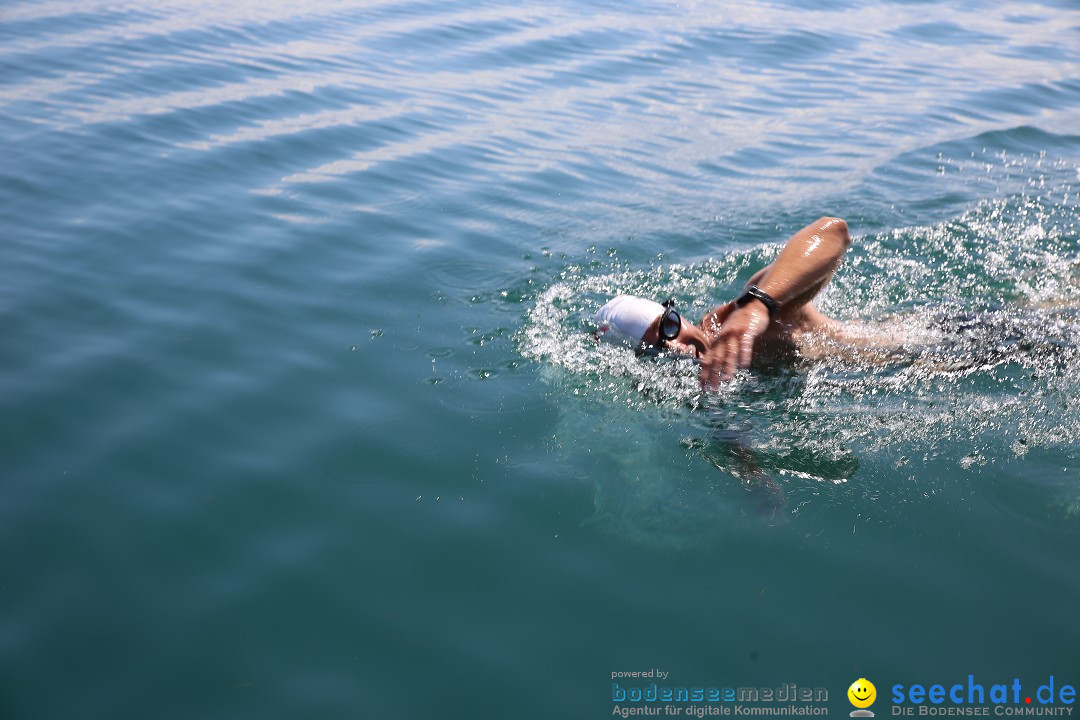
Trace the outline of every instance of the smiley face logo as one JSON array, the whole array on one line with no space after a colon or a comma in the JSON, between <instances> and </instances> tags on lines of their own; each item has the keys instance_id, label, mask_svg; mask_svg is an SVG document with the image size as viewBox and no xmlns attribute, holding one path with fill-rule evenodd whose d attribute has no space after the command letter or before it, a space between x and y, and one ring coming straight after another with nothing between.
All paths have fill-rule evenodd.
<instances>
[{"instance_id":1,"label":"smiley face logo","mask_svg":"<svg viewBox=\"0 0 1080 720\"><path fill-rule=\"evenodd\" d=\"M857 708L864 709L873 704L876 698L876 688L872 683L864 678L860 678L851 685L848 690L848 698L852 705Z\"/></svg>"}]
</instances>

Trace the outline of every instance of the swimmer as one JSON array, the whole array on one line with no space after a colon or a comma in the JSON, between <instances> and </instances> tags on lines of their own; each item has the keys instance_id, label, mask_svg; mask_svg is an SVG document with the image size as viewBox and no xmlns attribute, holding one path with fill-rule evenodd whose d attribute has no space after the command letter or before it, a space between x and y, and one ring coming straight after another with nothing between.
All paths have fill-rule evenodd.
<instances>
[{"instance_id":1,"label":"swimmer","mask_svg":"<svg viewBox=\"0 0 1080 720\"><path fill-rule=\"evenodd\" d=\"M703 388L715 389L721 381L731 380L737 368L749 368L753 359L808 348L815 338L839 339L844 335L840 324L819 312L810 302L830 281L851 241L846 223L840 218L824 217L800 230L789 239L774 262L754 274L738 298L708 312L697 326L683 320L670 299L663 304L637 296L621 295L608 302L595 314L598 335L627 341L639 351L668 351L700 360L700 378Z\"/></svg>"}]
</instances>

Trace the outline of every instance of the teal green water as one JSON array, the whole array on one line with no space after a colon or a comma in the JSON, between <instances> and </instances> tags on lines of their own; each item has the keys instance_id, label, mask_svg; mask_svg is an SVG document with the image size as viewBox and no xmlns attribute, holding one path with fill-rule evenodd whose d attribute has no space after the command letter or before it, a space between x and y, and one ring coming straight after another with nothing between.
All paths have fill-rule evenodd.
<instances>
[{"instance_id":1,"label":"teal green water","mask_svg":"<svg viewBox=\"0 0 1080 720\"><path fill-rule=\"evenodd\" d=\"M612 672L660 667L679 685L828 687L831 717L847 717L847 685L866 676L884 699L893 683L1010 682L1080 682L1080 121L1080 13L1072 2L576 3L315 2L271 4L49 2L0 6L0 458L0 715L5 718L608 718ZM694 317L731 294L796 229L826 213L847 219L855 244L820 306L830 314L898 334L906 348L885 363L835 359L760 370L702 397L690 365L646 360L587 341L588 315L614 291L676 296Z\"/></svg>"}]
</instances>

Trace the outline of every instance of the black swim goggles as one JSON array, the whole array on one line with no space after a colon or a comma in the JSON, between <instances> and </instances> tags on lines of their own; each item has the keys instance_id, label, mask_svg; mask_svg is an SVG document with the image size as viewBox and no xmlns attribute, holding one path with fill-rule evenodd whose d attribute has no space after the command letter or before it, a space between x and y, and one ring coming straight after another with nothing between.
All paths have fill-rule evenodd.
<instances>
[{"instance_id":1,"label":"black swim goggles","mask_svg":"<svg viewBox=\"0 0 1080 720\"><path fill-rule=\"evenodd\" d=\"M676 339L681 331L682 320L680 315L674 308L675 302L672 297L663 303L665 310L661 317L658 329L660 347L663 347L665 342Z\"/></svg>"}]
</instances>

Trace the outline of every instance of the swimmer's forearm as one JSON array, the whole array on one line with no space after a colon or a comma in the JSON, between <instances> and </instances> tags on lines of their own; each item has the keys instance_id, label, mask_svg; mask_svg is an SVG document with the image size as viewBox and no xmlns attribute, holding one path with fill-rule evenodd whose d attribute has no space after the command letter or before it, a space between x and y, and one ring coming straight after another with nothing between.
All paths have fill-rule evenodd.
<instances>
[{"instance_id":1,"label":"swimmer's forearm","mask_svg":"<svg viewBox=\"0 0 1080 720\"><path fill-rule=\"evenodd\" d=\"M850 243L846 222L837 218L823 218L796 233L787 243L774 263L754 276L752 282L777 302L781 313L795 312L804 307L830 279ZM715 388L720 382L732 378L737 368L749 368L757 338L766 332L772 318L765 304L759 298L740 306L732 302L714 310L703 319L701 328L708 341L707 351L701 355L701 384L706 389Z\"/></svg>"},{"instance_id":2,"label":"swimmer's forearm","mask_svg":"<svg viewBox=\"0 0 1080 720\"><path fill-rule=\"evenodd\" d=\"M801 304L810 300L832 276L850 243L847 224L840 218L824 217L800 230L788 241L778 257L756 282L758 287L773 298L782 308L793 303Z\"/></svg>"}]
</instances>

